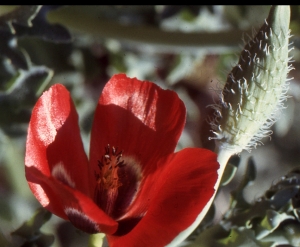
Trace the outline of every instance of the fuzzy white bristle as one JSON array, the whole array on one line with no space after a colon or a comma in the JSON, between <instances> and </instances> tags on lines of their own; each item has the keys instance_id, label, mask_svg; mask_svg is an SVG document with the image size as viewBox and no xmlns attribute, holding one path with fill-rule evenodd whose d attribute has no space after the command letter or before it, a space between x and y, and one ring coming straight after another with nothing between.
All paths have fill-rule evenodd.
<instances>
[{"instance_id":1,"label":"fuzzy white bristle","mask_svg":"<svg viewBox=\"0 0 300 247\"><path fill-rule=\"evenodd\" d=\"M289 85L287 75L293 68L290 63L292 58L287 55L294 48L289 46L290 33L289 26L290 11L289 6L273 6L271 10L268 18L260 29L245 46L242 52L238 63L227 76L227 80L225 85L219 96L219 102L212 106L215 111L215 118L210 122L215 136L209 139L216 139L219 150L221 149L228 150L232 153L239 153L244 149L250 151L258 145L261 145L261 139L270 136L273 132L269 129L276 121L279 117L287 97L287 93Z\"/></svg>"}]
</instances>

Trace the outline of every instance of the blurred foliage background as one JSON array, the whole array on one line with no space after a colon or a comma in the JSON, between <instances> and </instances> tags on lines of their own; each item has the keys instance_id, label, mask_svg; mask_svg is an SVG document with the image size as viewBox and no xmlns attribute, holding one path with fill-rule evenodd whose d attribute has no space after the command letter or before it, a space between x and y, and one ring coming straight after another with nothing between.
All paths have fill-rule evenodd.
<instances>
[{"instance_id":1,"label":"blurred foliage background","mask_svg":"<svg viewBox=\"0 0 300 247\"><path fill-rule=\"evenodd\" d=\"M24 157L27 128L32 108L40 94L54 83L62 83L70 90L80 117L81 132L87 154L89 147L89 136L94 109L102 89L112 74L123 72L129 76L152 81L164 88L168 88L176 91L187 107L187 123L177 148L189 147L203 147L214 151L214 143L208 139L212 135L208 121L214 116L210 106L218 99L218 93L225 83L227 74L237 62L239 54L244 44L262 24L267 16L270 6L220 6L202 5L136 6L0 6L0 246L87 246L88 235L78 231L71 224L43 211L36 211L40 206L29 190L24 173ZM239 156L233 158L225 175L226 185L220 189L212 209L204 222L183 245L189 245L196 241L193 246L263 246L275 246L274 241L285 246L297 246L300 241L300 225L297 212L300 204L295 198L300 196L300 180L297 169L288 176L284 177L290 170L300 165L300 73L300 6L291 6L291 41L294 47L290 54L294 68L288 76L291 80L289 93L290 97L280 119L272 128L273 132L272 139L266 138L263 145L249 153L244 152ZM248 211L243 222L237 222L233 215ZM283 229L288 224L295 236L292 240ZM212 233L220 233L218 244L206 240L217 239ZM270 237L278 229L276 241ZM265 224L271 221L279 222L272 225ZM288 190L276 196L283 188ZM268 189L273 185L272 191L271 196ZM277 201L284 201L280 206ZM268 203L260 204L261 200ZM259 210L264 213L258 215Z\"/></svg>"}]
</instances>

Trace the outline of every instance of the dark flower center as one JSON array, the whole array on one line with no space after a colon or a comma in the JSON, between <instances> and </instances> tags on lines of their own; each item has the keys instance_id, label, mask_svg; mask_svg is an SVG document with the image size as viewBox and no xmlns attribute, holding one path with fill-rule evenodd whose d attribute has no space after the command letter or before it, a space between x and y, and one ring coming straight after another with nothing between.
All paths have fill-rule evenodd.
<instances>
[{"instance_id":1,"label":"dark flower center","mask_svg":"<svg viewBox=\"0 0 300 247\"><path fill-rule=\"evenodd\" d=\"M126 211L126 210L131 203L138 190L141 178L140 165L134 158L123 156L123 151L118 151L118 148L107 146L105 148L105 153L100 160L98 160L99 173L95 172L95 176L97 183L94 194L94 200L96 204L110 216L115 219L121 217Z\"/></svg>"}]
</instances>

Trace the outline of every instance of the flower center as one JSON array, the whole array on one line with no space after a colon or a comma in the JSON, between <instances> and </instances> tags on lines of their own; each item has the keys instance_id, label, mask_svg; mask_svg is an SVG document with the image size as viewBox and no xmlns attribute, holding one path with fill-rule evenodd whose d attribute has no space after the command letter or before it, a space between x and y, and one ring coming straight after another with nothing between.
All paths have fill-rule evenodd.
<instances>
[{"instance_id":1,"label":"flower center","mask_svg":"<svg viewBox=\"0 0 300 247\"><path fill-rule=\"evenodd\" d=\"M95 172L95 176L97 183L94 194L94 200L96 204L110 216L116 219L123 215L126 209L131 203L138 190L141 178L140 165L134 158L123 156L123 151L118 151L118 148L112 147L111 148L108 144L105 148L105 153L99 161L98 159L98 165L100 172L98 173Z\"/></svg>"}]
</instances>

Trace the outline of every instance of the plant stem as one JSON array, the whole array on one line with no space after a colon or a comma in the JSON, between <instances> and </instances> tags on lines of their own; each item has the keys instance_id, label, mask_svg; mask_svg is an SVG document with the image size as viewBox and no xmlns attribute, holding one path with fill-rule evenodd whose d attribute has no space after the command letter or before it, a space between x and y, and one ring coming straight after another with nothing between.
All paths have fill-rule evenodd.
<instances>
[{"instance_id":1,"label":"plant stem","mask_svg":"<svg viewBox=\"0 0 300 247\"><path fill-rule=\"evenodd\" d=\"M217 191L220 185L221 180L227 164L228 162L228 161L233 154L232 152L226 149L219 149L217 153L218 154L217 161L219 162L220 166L219 170L218 171L218 179L216 184L215 185L215 190Z\"/></svg>"},{"instance_id":2,"label":"plant stem","mask_svg":"<svg viewBox=\"0 0 300 247\"><path fill-rule=\"evenodd\" d=\"M219 32L208 32L186 33L179 31L165 31L157 27L142 25L128 25L109 19L102 18L95 14L91 6L67 6L48 12L47 18L50 23L59 23L74 31L93 35L102 38L111 38L129 42L140 43L146 45L155 46L156 51L163 52L182 52L182 49L194 51L200 48L209 49L213 52L217 52L221 50L236 49L241 42L241 38L245 32L241 30L230 30Z\"/></svg>"}]
</instances>

